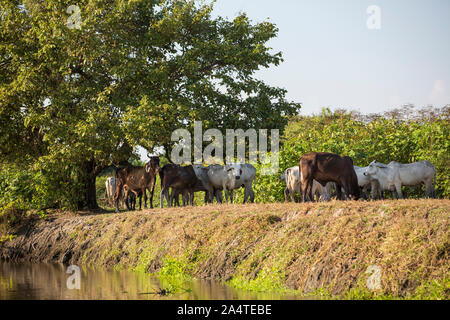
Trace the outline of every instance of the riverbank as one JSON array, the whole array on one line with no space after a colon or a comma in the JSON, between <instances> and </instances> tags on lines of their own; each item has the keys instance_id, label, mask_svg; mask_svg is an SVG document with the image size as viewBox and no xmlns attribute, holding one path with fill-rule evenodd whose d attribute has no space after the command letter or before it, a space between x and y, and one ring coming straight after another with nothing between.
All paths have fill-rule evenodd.
<instances>
[{"instance_id":1,"label":"riverbank","mask_svg":"<svg viewBox=\"0 0 450 320\"><path fill-rule=\"evenodd\" d=\"M0 243L0 258L11 261L52 262L141 271L171 276L224 281L236 288L255 291L276 292L294 292L295 294L356 299L375 298L415 298L448 299L450 295L449 272L449 222L450 200L405 200L401 201L356 202L338 202L307 204L268 204L212 206L176 209L161 209L117 214L69 213L50 214L45 220L31 218L9 231L14 236Z\"/></svg>"}]
</instances>

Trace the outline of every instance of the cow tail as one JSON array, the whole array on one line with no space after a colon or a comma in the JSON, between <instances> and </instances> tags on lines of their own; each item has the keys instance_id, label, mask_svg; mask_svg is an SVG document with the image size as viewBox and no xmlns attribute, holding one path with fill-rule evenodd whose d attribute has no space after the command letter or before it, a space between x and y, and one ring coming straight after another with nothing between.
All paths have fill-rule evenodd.
<instances>
[{"instance_id":1,"label":"cow tail","mask_svg":"<svg viewBox=\"0 0 450 320\"><path fill-rule=\"evenodd\" d=\"M436 169L434 169L435 173L434 171L434 181L432 193L432 196L435 200L437 197L436 193L437 179L437 174Z\"/></svg>"},{"instance_id":2,"label":"cow tail","mask_svg":"<svg viewBox=\"0 0 450 320\"><path fill-rule=\"evenodd\" d=\"M161 185L161 191L163 188L164 175L164 171L163 169L165 168L161 169L160 168L159 173Z\"/></svg>"}]
</instances>

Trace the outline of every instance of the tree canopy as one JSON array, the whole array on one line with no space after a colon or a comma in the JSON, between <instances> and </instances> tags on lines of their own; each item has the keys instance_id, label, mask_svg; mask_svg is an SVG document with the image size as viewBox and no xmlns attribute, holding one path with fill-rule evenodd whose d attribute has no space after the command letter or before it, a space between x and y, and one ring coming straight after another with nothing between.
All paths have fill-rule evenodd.
<instances>
[{"instance_id":1,"label":"tree canopy","mask_svg":"<svg viewBox=\"0 0 450 320\"><path fill-rule=\"evenodd\" d=\"M282 55L267 46L267 42L278 34L276 26L269 22L253 23L244 13L231 20L212 16L213 4L196 1L166 0L81 0L77 2L78 11L68 10L73 1L0 0L0 152L2 164L12 168L31 170L33 183L45 185L45 192L58 194L66 206L96 208L95 189L95 177L105 168L136 158L136 146L142 146L150 152L156 147L172 148L171 133L180 128L192 129L194 121L203 121L204 127L224 130L228 128L283 129L289 115L297 114L301 105L286 100L284 89L271 86L254 77L256 70L282 63ZM54 205L53 197L44 198L43 203ZM80 23L73 28L74 21Z\"/></svg>"}]
</instances>

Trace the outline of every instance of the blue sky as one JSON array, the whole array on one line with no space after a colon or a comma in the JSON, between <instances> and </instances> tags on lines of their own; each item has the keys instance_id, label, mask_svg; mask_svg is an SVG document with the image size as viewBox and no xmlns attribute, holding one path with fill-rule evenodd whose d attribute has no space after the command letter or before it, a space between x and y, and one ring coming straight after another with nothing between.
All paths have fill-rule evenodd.
<instances>
[{"instance_id":1,"label":"blue sky","mask_svg":"<svg viewBox=\"0 0 450 320\"><path fill-rule=\"evenodd\" d=\"M288 89L288 98L303 104L302 114L318 113L322 107L355 109L364 113L379 112L410 103L420 107L430 105L442 107L450 103L450 0L316 0L312 1L300 0L216 0L214 14L232 19L241 12L245 12L254 23L269 20L279 27L279 36L268 43L273 50L283 52L285 61L282 65L259 71L256 76L272 85ZM370 15L366 12L369 5L377 5L381 11L381 30L371 30L366 26Z\"/></svg>"}]
</instances>

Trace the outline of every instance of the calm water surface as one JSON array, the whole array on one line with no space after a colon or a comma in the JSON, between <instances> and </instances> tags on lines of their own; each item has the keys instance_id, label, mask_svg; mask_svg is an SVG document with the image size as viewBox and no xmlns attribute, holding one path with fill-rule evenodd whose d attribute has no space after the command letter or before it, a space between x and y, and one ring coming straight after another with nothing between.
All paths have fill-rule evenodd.
<instances>
[{"instance_id":1,"label":"calm water surface","mask_svg":"<svg viewBox=\"0 0 450 320\"><path fill-rule=\"evenodd\" d=\"M18 264L0 261L0 300L76 300L80 299L87 300L159 300L164 299L187 300L261 300L298 299L299 297L274 294L261 294L237 290L213 281L191 281L182 284L182 293L165 296L160 295L161 290L167 288L167 284L162 283L157 277L142 273L127 271L120 271L80 267L80 290L70 290L67 286L67 281L71 275L67 272L67 267L61 264L25 263Z\"/></svg>"}]
</instances>

